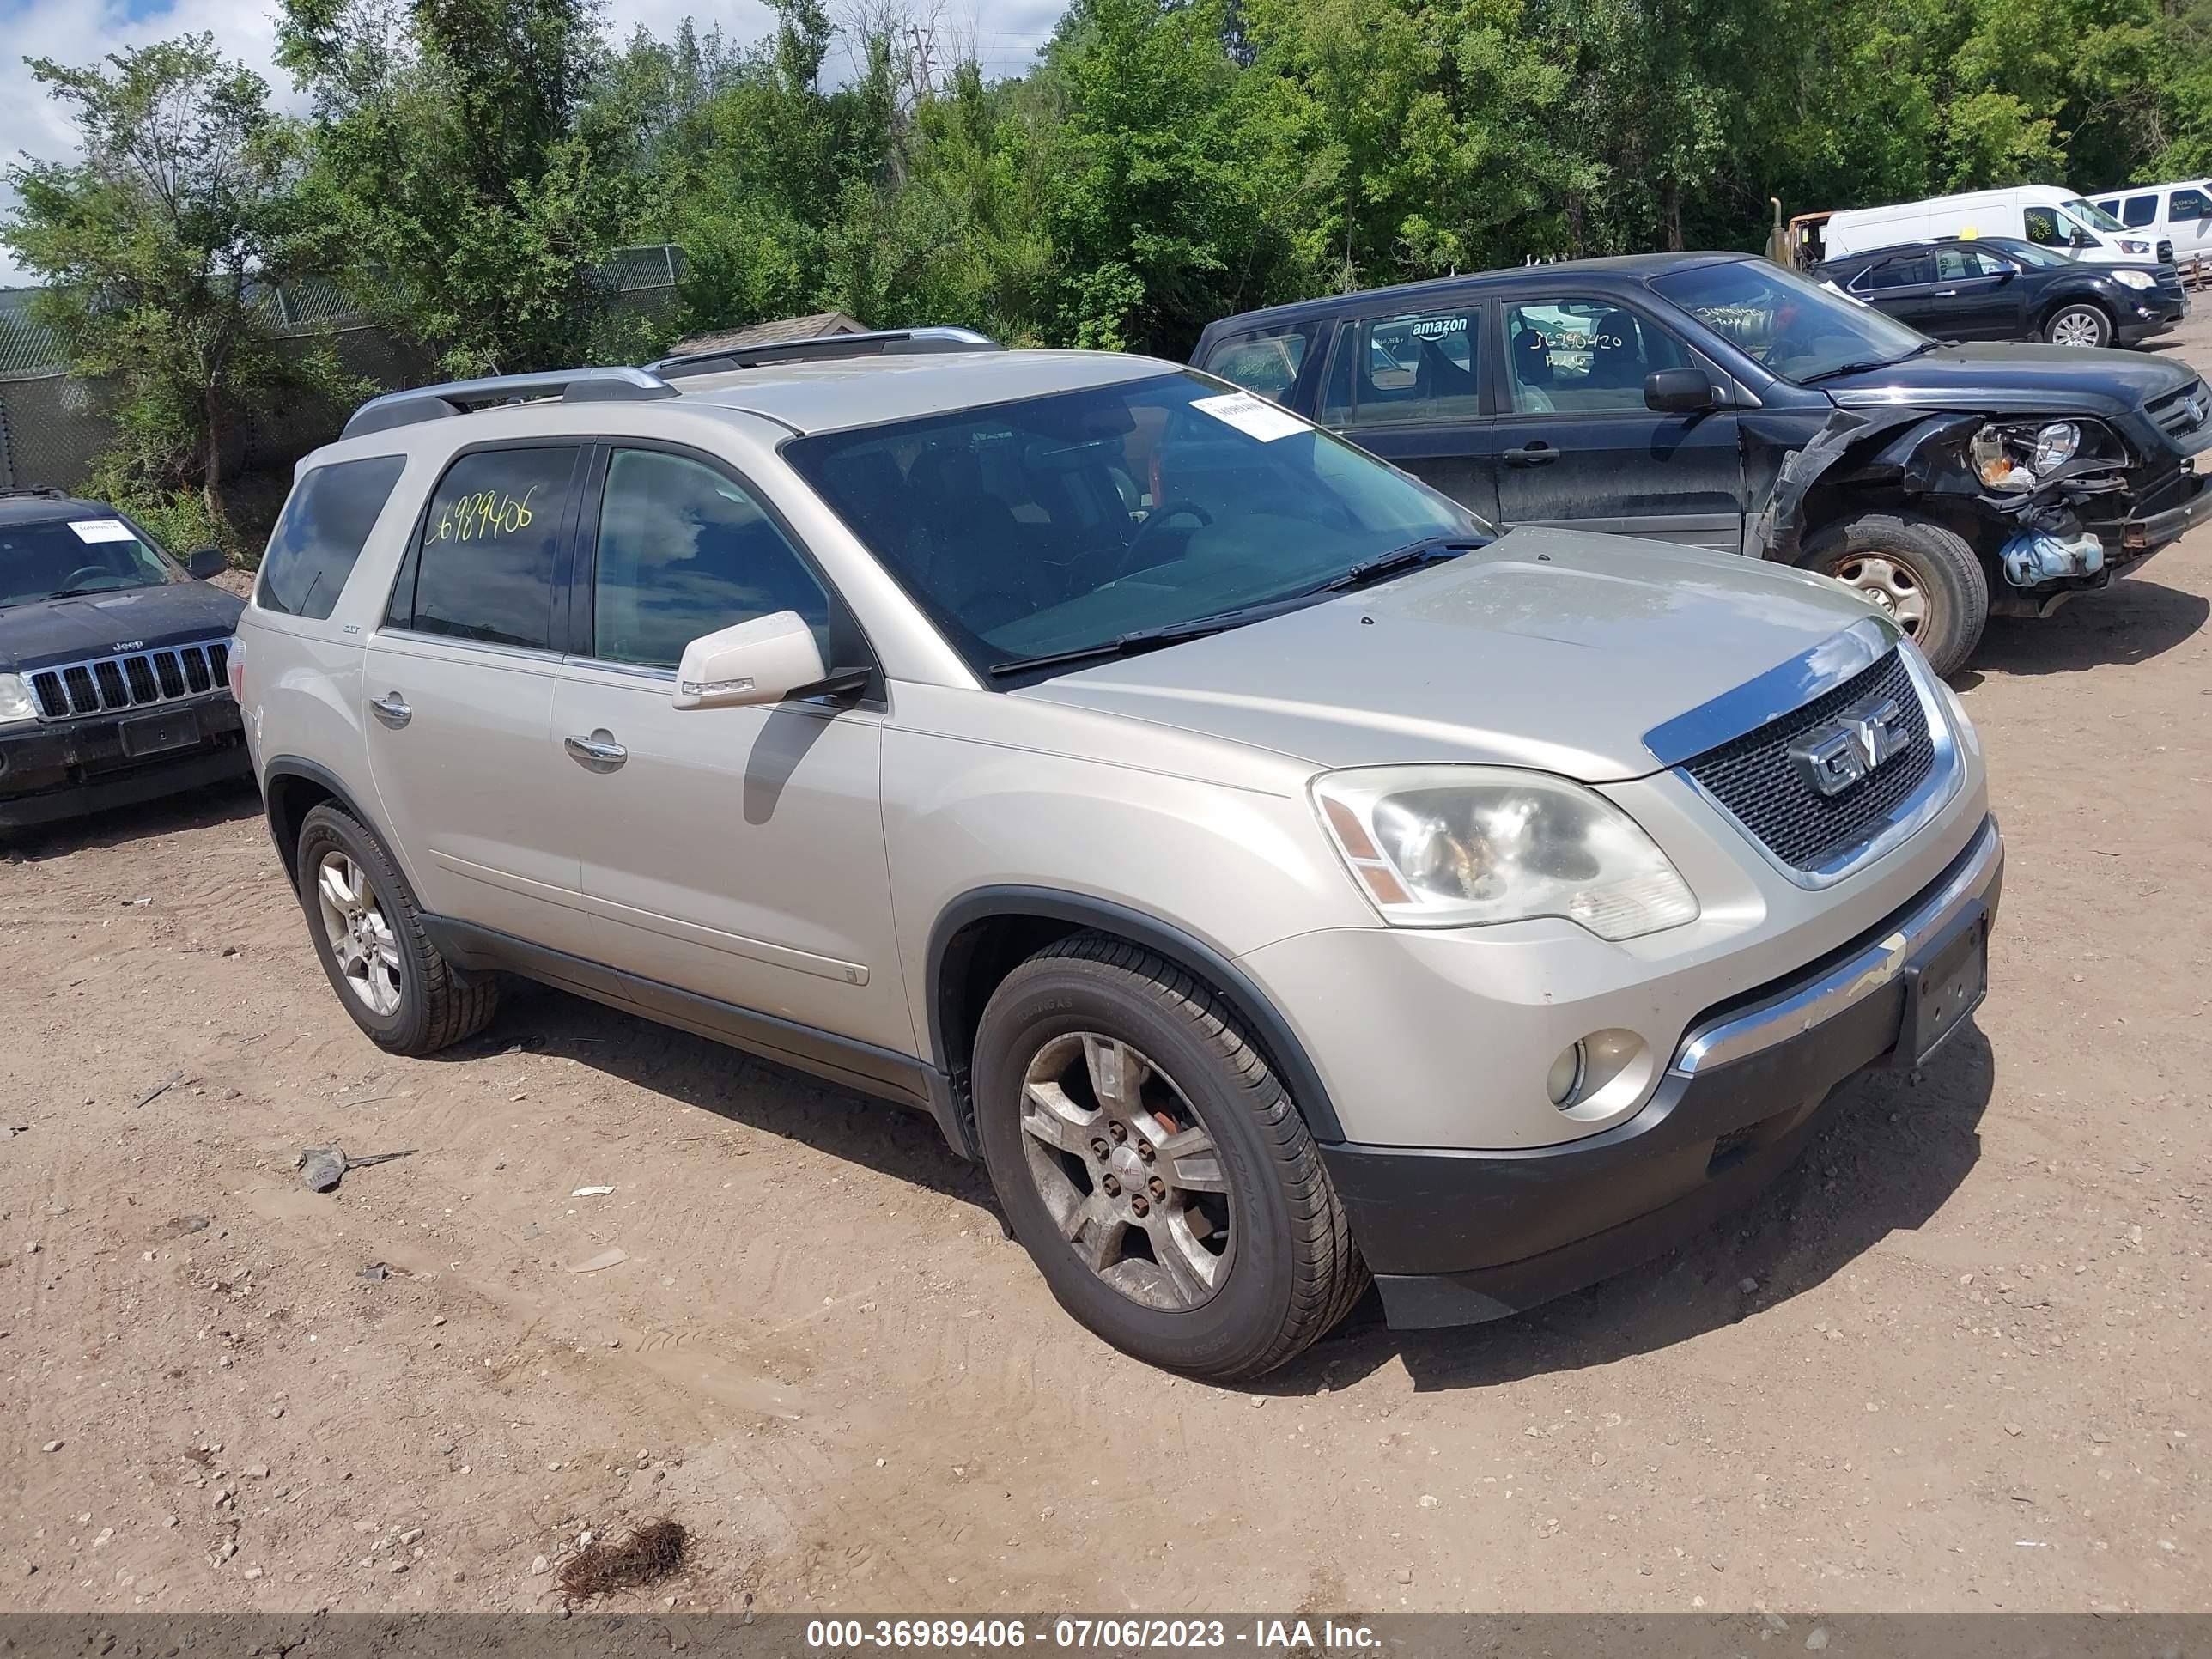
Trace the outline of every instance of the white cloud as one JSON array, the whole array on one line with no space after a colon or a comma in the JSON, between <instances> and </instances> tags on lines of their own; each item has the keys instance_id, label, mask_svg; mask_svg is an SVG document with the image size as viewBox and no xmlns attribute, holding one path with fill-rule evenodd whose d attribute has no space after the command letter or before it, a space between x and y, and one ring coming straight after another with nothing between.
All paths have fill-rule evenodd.
<instances>
[{"instance_id":1,"label":"white cloud","mask_svg":"<svg viewBox=\"0 0 2212 1659\"><path fill-rule=\"evenodd\" d=\"M72 150L72 132L63 109L34 79L24 59L46 57L76 66L92 63L108 53L187 33L211 31L220 51L265 76L280 106L298 110L303 104L287 76L274 67L274 10L235 0L172 0L153 4L93 0L0 0L0 154L10 163L26 153L40 159L61 159ZM948 0L941 9L940 37L973 45L989 74L1018 73L1052 28L1061 9L1058 0ZM719 25L733 41L750 42L770 32L774 14L760 0L611 0L607 20L611 35L623 40L639 23L665 37L688 15L702 28ZM5 249L0 247L0 287L27 281ZM12 202L12 192L0 186L0 209ZM915 9L927 13L929 0L921 0Z\"/></svg>"}]
</instances>

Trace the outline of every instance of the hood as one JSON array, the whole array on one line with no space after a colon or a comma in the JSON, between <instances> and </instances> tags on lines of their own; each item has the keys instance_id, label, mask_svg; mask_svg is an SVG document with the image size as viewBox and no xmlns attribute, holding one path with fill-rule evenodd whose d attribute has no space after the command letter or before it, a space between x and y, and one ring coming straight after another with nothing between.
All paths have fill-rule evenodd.
<instances>
[{"instance_id":1,"label":"hood","mask_svg":"<svg viewBox=\"0 0 2212 1659\"><path fill-rule=\"evenodd\" d=\"M1200 640L1055 678L1011 693L1153 722L1289 755L1324 768L1400 763L1460 762L1525 766L1600 783L1642 775L1659 769L1644 734L1869 621L1873 608L1832 581L1783 567L1626 538L1524 527L1480 550L1369 590Z\"/></svg>"},{"instance_id":2,"label":"hood","mask_svg":"<svg viewBox=\"0 0 2212 1659\"><path fill-rule=\"evenodd\" d=\"M2148 402L2192 385L2196 374L2179 363L2136 352L1992 342L1948 346L1893 366L1817 383L1838 405L1848 408L1893 404L1993 413L2071 413L2123 418L2138 411Z\"/></svg>"},{"instance_id":3,"label":"hood","mask_svg":"<svg viewBox=\"0 0 2212 1659\"><path fill-rule=\"evenodd\" d=\"M230 634L245 605L240 598L205 582L194 580L25 604L0 610L0 672L32 670L110 655L125 649L153 648Z\"/></svg>"}]
</instances>

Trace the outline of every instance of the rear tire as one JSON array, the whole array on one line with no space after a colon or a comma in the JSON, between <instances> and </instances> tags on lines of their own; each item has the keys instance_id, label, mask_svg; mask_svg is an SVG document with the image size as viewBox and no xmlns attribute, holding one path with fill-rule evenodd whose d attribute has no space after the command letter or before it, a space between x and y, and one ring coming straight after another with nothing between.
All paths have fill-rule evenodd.
<instances>
[{"instance_id":1,"label":"rear tire","mask_svg":"<svg viewBox=\"0 0 2212 1659\"><path fill-rule=\"evenodd\" d=\"M2094 348L2110 345L2114 331L2112 319L2101 307L2088 301L2075 301L2060 306L2045 321L2042 336L2048 343L2071 347Z\"/></svg>"},{"instance_id":2,"label":"rear tire","mask_svg":"<svg viewBox=\"0 0 2212 1659\"><path fill-rule=\"evenodd\" d=\"M397 1054L419 1057L447 1047L480 1031L497 1010L498 988L495 980L463 982L424 933L416 896L375 835L340 808L325 803L306 814L297 845L297 887L315 951L341 1003L366 1035L380 1048Z\"/></svg>"},{"instance_id":3,"label":"rear tire","mask_svg":"<svg viewBox=\"0 0 2212 1659\"><path fill-rule=\"evenodd\" d=\"M1146 1363L1217 1384L1251 1378L1285 1363L1340 1322L1370 1282L1318 1152L1295 1104L1231 1012L1213 992L1152 951L1097 933L1079 933L1048 947L1010 973L990 1000L977 1035L973 1076L977 1127L986 1163L1010 1224L1065 1310L1105 1341Z\"/></svg>"},{"instance_id":4,"label":"rear tire","mask_svg":"<svg viewBox=\"0 0 2212 1659\"><path fill-rule=\"evenodd\" d=\"M1965 665L1981 637L1989 612L1988 582L1980 560L1970 545L1954 532L1932 519L1902 514L1869 513L1826 525L1808 539L1799 564L1843 582L1883 609L1917 644L1939 675L1948 676Z\"/></svg>"}]
</instances>

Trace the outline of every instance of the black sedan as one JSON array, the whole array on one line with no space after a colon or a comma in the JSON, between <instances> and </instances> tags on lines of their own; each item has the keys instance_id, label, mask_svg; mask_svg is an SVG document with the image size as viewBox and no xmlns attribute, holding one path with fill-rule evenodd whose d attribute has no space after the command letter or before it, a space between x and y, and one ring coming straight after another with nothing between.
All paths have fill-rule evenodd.
<instances>
[{"instance_id":1,"label":"black sedan","mask_svg":"<svg viewBox=\"0 0 2212 1659\"><path fill-rule=\"evenodd\" d=\"M144 531L111 506L43 490L0 490L0 833L140 801L248 772L250 763L227 673L228 645L243 601L204 580L225 568L222 553L205 549L180 566Z\"/></svg>"},{"instance_id":2,"label":"black sedan","mask_svg":"<svg viewBox=\"0 0 2212 1659\"><path fill-rule=\"evenodd\" d=\"M2188 301L2172 265L2092 264L2023 240L1986 237L1943 240L1869 250L1827 261L1816 273L1821 280L1935 337L1953 340L2043 340L2054 344L2087 347L2134 344L2167 331L2188 311Z\"/></svg>"}]
</instances>

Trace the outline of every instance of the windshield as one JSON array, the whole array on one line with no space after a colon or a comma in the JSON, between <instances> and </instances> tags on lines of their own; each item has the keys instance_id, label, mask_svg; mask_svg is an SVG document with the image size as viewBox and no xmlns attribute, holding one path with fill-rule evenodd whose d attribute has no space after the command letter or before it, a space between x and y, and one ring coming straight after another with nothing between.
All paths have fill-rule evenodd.
<instances>
[{"instance_id":1,"label":"windshield","mask_svg":"<svg viewBox=\"0 0 2212 1659\"><path fill-rule=\"evenodd\" d=\"M0 522L0 605L15 605L74 594L101 593L185 580L180 571L124 520L111 518L65 520L56 519L20 523Z\"/></svg>"},{"instance_id":2,"label":"windshield","mask_svg":"<svg viewBox=\"0 0 2212 1659\"><path fill-rule=\"evenodd\" d=\"M1486 539L1489 527L1442 495L1276 406L1188 372L792 441L783 453L981 672L1029 659L1103 647L1127 635L1294 599L1358 565L1433 538Z\"/></svg>"},{"instance_id":3,"label":"windshield","mask_svg":"<svg viewBox=\"0 0 2212 1659\"><path fill-rule=\"evenodd\" d=\"M2062 210L2095 229L2113 233L2124 233L2127 228L2118 219L2090 202L2081 198L2071 198L2062 204Z\"/></svg>"},{"instance_id":4,"label":"windshield","mask_svg":"<svg viewBox=\"0 0 2212 1659\"><path fill-rule=\"evenodd\" d=\"M1933 343L1908 326L1761 259L1690 267L1653 278L1650 288L1784 378L1802 383L1836 374L1848 368L1883 366L1929 348Z\"/></svg>"}]
</instances>

